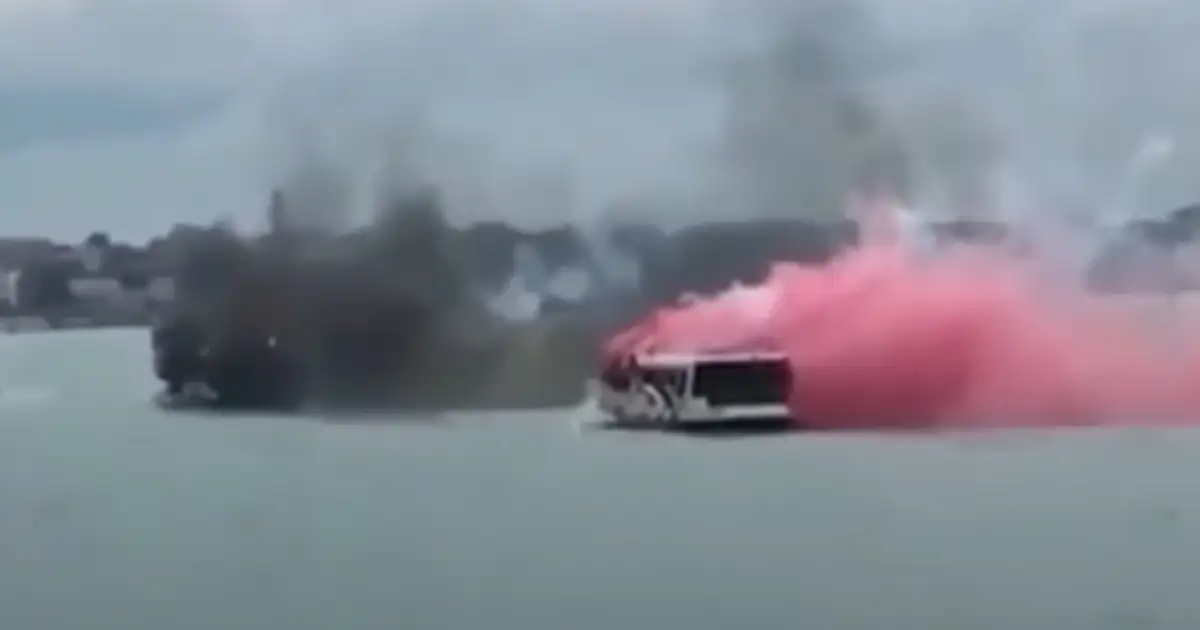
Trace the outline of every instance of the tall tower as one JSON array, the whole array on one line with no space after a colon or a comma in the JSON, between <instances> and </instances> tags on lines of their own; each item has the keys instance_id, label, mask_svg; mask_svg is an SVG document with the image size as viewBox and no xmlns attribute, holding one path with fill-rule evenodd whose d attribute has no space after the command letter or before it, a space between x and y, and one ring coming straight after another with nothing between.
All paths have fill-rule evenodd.
<instances>
[{"instance_id":1,"label":"tall tower","mask_svg":"<svg viewBox=\"0 0 1200 630\"><path fill-rule=\"evenodd\" d=\"M286 233L289 227L285 199L282 191L276 189L272 191L271 196L268 213L268 229L272 235L281 235Z\"/></svg>"}]
</instances>

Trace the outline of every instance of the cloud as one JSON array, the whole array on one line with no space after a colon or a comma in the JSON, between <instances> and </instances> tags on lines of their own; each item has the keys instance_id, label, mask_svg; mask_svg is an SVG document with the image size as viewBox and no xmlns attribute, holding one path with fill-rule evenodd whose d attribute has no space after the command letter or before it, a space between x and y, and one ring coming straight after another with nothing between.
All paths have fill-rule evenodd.
<instances>
[{"instance_id":1,"label":"cloud","mask_svg":"<svg viewBox=\"0 0 1200 630\"><path fill-rule=\"evenodd\" d=\"M986 130L1028 171L1070 173L1057 178L1101 186L1146 129L1176 135L1177 171L1159 175L1148 198L1158 205L1197 194L1190 171L1200 153L1195 74L1188 62L1200 11L1184 0L1081 2L1073 0L754 0L513 0L503 3L474 0L0 0L0 232L79 238L94 228L110 228L118 237L143 238L181 221L204 221L223 216L254 226L271 187L307 166L345 177L360 211L371 203L372 173L401 171L445 183L457 218L490 214L532 223L554 221L629 197L650 198L685 218L746 211L746 187L775 191L761 202L783 212L807 212L823 161L850 143L837 122L843 92L881 112L925 161L966 133L946 124L945 111L967 112L961 119ZM832 6L855 9L871 28L845 31L840 42L829 42L811 17ZM833 54L842 60L818 88L796 62Z\"/></svg>"},{"instance_id":2,"label":"cloud","mask_svg":"<svg viewBox=\"0 0 1200 630\"><path fill-rule=\"evenodd\" d=\"M507 179L494 171L542 171L566 157L612 187L632 177L653 178L645 172L687 120L699 69L693 7L665 1L652 7L622 0L594 5L526 0L511 3L453 2L184 0L168 3L139 0L101 0L51 3L4 1L0 8L0 81L12 98L1 100L0 123L0 231L79 235L99 226L140 238L182 220L205 220L221 214L248 221L259 213L269 187L293 167L300 144L319 146L320 157L360 171L380 162L401 136L422 135L421 159L476 188L475 196L497 197L484 179ZM477 167L489 173L464 173L486 153L497 164ZM596 160L592 156L619 152L642 158Z\"/></svg>"}]
</instances>

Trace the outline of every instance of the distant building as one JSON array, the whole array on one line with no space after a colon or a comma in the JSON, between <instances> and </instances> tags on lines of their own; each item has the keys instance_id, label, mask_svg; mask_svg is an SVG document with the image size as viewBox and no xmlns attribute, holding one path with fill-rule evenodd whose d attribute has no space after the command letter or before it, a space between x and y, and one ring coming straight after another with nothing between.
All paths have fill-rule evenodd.
<instances>
[{"instance_id":1,"label":"distant building","mask_svg":"<svg viewBox=\"0 0 1200 630\"><path fill-rule=\"evenodd\" d=\"M86 243L77 249L77 256L86 274L100 274L106 265L106 258L108 253L106 249L89 243Z\"/></svg>"},{"instance_id":2,"label":"distant building","mask_svg":"<svg viewBox=\"0 0 1200 630\"><path fill-rule=\"evenodd\" d=\"M109 301L121 299L124 292L121 281L115 277L104 275L90 275L86 271L81 274L75 274L67 280L68 290L72 297L80 301Z\"/></svg>"},{"instance_id":3,"label":"distant building","mask_svg":"<svg viewBox=\"0 0 1200 630\"><path fill-rule=\"evenodd\" d=\"M52 259L31 262L23 266L17 271L13 280L12 300L16 308L23 311L37 311L67 307L72 303L73 299L69 282L73 276L78 275L71 267L78 267L78 262Z\"/></svg>"},{"instance_id":4,"label":"distant building","mask_svg":"<svg viewBox=\"0 0 1200 630\"><path fill-rule=\"evenodd\" d=\"M60 244L44 238L0 238L0 313L7 324L22 319L50 321L54 327L67 326L76 321L81 325L143 323L162 305L174 300L174 267L176 260L168 239L159 239L144 248L113 242L105 232L94 232L79 245Z\"/></svg>"},{"instance_id":5,"label":"distant building","mask_svg":"<svg viewBox=\"0 0 1200 630\"><path fill-rule=\"evenodd\" d=\"M58 249L55 243L49 239L37 238L0 238L0 267L11 270L19 269L32 262L54 258L58 255Z\"/></svg>"}]
</instances>

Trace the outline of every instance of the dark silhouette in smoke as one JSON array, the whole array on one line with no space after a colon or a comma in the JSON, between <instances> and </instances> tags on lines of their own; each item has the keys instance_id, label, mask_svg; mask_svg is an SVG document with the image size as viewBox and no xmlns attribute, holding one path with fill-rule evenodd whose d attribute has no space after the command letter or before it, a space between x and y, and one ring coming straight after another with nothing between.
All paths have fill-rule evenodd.
<instances>
[{"instance_id":1,"label":"dark silhouette in smoke","mask_svg":"<svg viewBox=\"0 0 1200 630\"><path fill-rule=\"evenodd\" d=\"M635 291L595 293L530 321L508 321L485 308L487 292L516 271L517 250L526 249L550 267L569 265L600 271L587 240L569 228L530 232L496 222L455 229L443 219L435 192L426 190L392 200L370 227L344 234L284 230L255 239L244 239L220 228L195 233L180 269L178 311L159 330L160 352L203 353L203 360L188 355L176 362L197 372L159 370L164 380L189 378L206 381L227 403L237 405L295 405L303 401L331 405L382 404L415 407L566 404L578 400L594 363L592 354L602 337L640 311L689 291L716 291L736 280L752 281L762 276L769 262L778 258L822 260L836 250L846 231L801 222L769 221L697 227L669 235L626 227L611 234L641 265L644 281ZM192 329L190 348L171 349L163 331L173 326Z\"/></svg>"}]
</instances>

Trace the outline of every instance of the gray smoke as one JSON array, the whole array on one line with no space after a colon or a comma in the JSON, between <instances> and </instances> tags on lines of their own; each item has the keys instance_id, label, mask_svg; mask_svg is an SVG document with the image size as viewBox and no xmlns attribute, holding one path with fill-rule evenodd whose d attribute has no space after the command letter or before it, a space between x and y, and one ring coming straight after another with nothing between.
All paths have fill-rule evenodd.
<instances>
[{"instance_id":1,"label":"gray smoke","mask_svg":"<svg viewBox=\"0 0 1200 630\"><path fill-rule=\"evenodd\" d=\"M345 300L320 300L335 326L348 299L371 311L373 292L386 287L387 305L411 318L400 331L388 318L359 331L364 350L389 337L422 361L444 360L443 371L420 369L421 380L462 380L464 366L477 366L476 382L498 392L532 382L531 398L558 387L548 377L576 383L590 373L598 328L556 318L544 326L494 327L505 334L463 344L464 332L489 333L495 316L524 323L542 316L550 303L584 301L646 283L649 276L613 243L616 224L630 220L665 229L715 219L796 217L826 220L841 218L849 192L888 188L926 216L1014 219L1041 227L1049 219L1079 233L1080 251L1097 242L1095 229L1111 219L1160 212L1200 196L1193 167L1200 165L1200 88L1190 64L1199 9L1185 0L1110 2L1059 0L719 0L715 3L680 0L638 5L678 13L662 21L621 19L571 3L543 3L517 11L445 11L383 52L359 49L361 63L339 66L337 88L326 93L290 87L276 94L278 178L303 225L332 232L380 219L356 253L374 258L340 266L332 284ZM716 283L731 266L748 268L773 243L764 225L695 232L692 244L660 257ZM474 257L450 227L490 220L529 230L567 223L583 237L584 254L554 257L495 238L489 255ZM486 282L461 274L467 268L508 276ZM463 326L456 322L464 301L479 307ZM647 229L642 242L669 242Z\"/></svg>"},{"instance_id":2,"label":"gray smoke","mask_svg":"<svg viewBox=\"0 0 1200 630\"><path fill-rule=\"evenodd\" d=\"M339 90L298 106L290 96L277 99L294 139L282 143L289 186L307 222L329 228L362 223L399 190L425 185L438 187L447 217L456 225L491 218L534 227L566 222L578 227L611 274L630 276L629 263L606 247L605 217L630 204L644 209L638 219L672 226L717 218L777 216L839 218L848 192L877 185L893 189L926 215L1043 221L1044 216L1083 213L1093 222L1164 211L1200 196L1193 170L1200 158L1200 86L1191 62L1200 9L1184 0L1078 2L1073 0L972 0L967 2L878 0L730 0L688 4L671 20L631 32L614 19L542 4L510 19L486 11L442 12L400 49L412 54L372 57L361 72L340 78ZM1139 158L1164 144L1170 143L1170 156Z\"/></svg>"},{"instance_id":3,"label":"gray smoke","mask_svg":"<svg viewBox=\"0 0 1200 630\"><path fill-rule=\"evenodd\" d=\"M834 209L844 188L865 177L887 175L894 185L951 215L1003 213L1002 175L1020 178L1027 194L1043 204L1063 195L1082 198L1097 210L1123 195L1130 212L1162 211L1189 201L1200 192L1191 173L1197 161L1200 116L1194 106L1200 96L1192 57L1200 9L1183 1L1081 3L980 0L961 3L816 0L763 3L760 35L768 43L740 67L727 95L726 148L733 152L731 168L748 187L764 197L759 206ZM1173 162L1142 175L1136 190L1125 190L1130 158L1150 135L1173 139Z\"/></svg>"}]
</instances>

